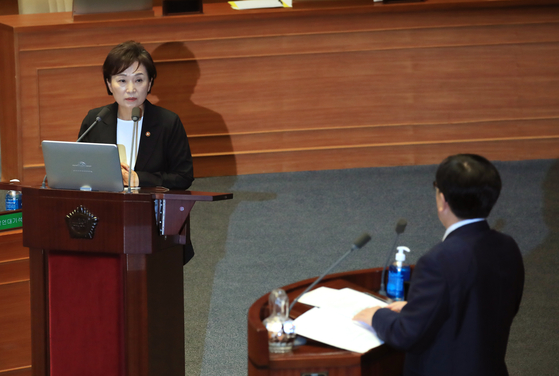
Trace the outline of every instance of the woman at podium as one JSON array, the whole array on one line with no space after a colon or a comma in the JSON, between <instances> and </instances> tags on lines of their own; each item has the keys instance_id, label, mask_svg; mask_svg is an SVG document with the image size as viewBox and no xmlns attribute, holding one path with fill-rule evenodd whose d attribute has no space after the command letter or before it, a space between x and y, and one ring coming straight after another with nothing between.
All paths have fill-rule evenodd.
<instances>
[{"instance_id":1,"label":"woman at podium","mask_svg":"<svg viewBox=\"0 0 559 376\"><path fill-rule=\"evenodd\" d=\"M130 176L130 185L143 187L156 186L163 186L170 189L188 189L194 179L191 153L186 133L178 114L150 103L146 98L150 92L157 74L153 59L141 44L133 41L127 41L116 46L109 53L103 65L103 76L108 94L113 96L115 103L90 110L81 125L80 136L94 123L99 115L102 119L83 137L82 142L118 144L121 157L121 167L124 185L128 185ZM137 137L138 142L133 142L133 110L136 117L139 113ZM130 172L130 165L135 167Z\"/></svg>"}]
</instances>

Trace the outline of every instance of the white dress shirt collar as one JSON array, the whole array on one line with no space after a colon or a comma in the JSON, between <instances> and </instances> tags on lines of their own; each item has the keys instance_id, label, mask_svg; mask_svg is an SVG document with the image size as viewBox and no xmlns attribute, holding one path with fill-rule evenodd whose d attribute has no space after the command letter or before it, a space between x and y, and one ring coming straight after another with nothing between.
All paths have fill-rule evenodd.
<instances>
[{"instance_id":1,"label":"white dress shirt collar","mask_svg":"<svg viewBox=\"0 0 559 376\"><path fill-rule=\"evenodd\" d=\"M486 220L485 218L477 218L473 219L470 219L459 221L448 227L444 235L442 240L444 241L449 234L455 230L465 225Z\"/></svg>"}]
</instances>

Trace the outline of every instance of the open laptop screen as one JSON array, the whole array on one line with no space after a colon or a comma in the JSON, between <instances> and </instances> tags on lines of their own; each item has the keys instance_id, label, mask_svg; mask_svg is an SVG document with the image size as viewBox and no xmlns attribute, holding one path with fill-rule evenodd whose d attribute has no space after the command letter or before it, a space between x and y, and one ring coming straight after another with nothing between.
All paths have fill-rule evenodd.
<instances>
[{"instance_id":1,"label":"open laptop screen","mask_svg":"<svg viewBox=\"0 0 559 376\"><path fill-rule=\"evenodd\" d=\"M46 141L41 142L49 188L58 189L91 190L100 191L119 192L124 190L119 155L117 146L113 144L85 143L54 141Z\"/></svg>"}]
</instances>

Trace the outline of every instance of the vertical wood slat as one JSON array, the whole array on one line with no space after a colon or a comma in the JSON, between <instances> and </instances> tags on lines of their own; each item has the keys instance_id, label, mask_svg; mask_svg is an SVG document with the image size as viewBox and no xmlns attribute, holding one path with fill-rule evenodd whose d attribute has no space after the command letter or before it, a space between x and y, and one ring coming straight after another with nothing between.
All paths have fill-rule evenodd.
<instances>
[{"instance_id":1,"label":"vertical wood slat","mask_svg":"<svg viewBox=\"0 0 559 376\"><path fill-rule=\"evenodd\" d=\"M18 111L19 105L17 99L18 92L16 80L18 75L17 36L13 31L4 27L0 27L0 49L2 52L0 55L0 99L3 103L0 106L0 149L2 166L1 171L1 181L8 181L13 178L22 177L23 173L23 159L21 153L21 145L20 134L21 128L18 116Z\"/></svg>"},{"instance_id":2,"label":"vertical wood slat","mask_svg":"<svg viewBox=\"0 0 559 376\"><path fill-rule=\"evenodd\" d=\"M22 234L20 229L0 232L0 354L0 376L31 376L31 338L29 284L29 269L28 250L22 246Z\"/></svg>"}]
</instances>

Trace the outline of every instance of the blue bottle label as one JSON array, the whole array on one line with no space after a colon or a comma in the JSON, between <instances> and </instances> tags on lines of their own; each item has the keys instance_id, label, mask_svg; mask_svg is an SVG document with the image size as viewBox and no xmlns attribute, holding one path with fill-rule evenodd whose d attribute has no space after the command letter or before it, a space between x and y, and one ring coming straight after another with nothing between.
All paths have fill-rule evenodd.
<instances>
[{"instance_id":1,"label":"blue bottle label","mask_svg":"<svg viewBox=\"0 0 559 376\"><path fill-rule=\"evenodd\" d=\"M19 201L15 198L9 198L11 199L6 199L5 206L7 211L16 210L20 209Z\"/></svg>"},{"instance_id":2,"label":"blue bottle label","mask_svg":"<svg viewBox=\"0 0 559 376\"><path fill-rule=\"evenodd\" d=\"M389 271L387 287L387 295L391 298L397 300L402 300L404 297L404 274L397 271Z\"/></svg>"},{"instance_id":3,"label":"blue bottle label","mask_svg":"<svg viewBox=\"0 0 559 376\"><path fill-rule=\"evenodd\" d=\"M6 211L17 210L22 208L21 194L20 192L12 191L8 191L6 195L5 202L5 209Z\"/></svg>"}]
</instances>

